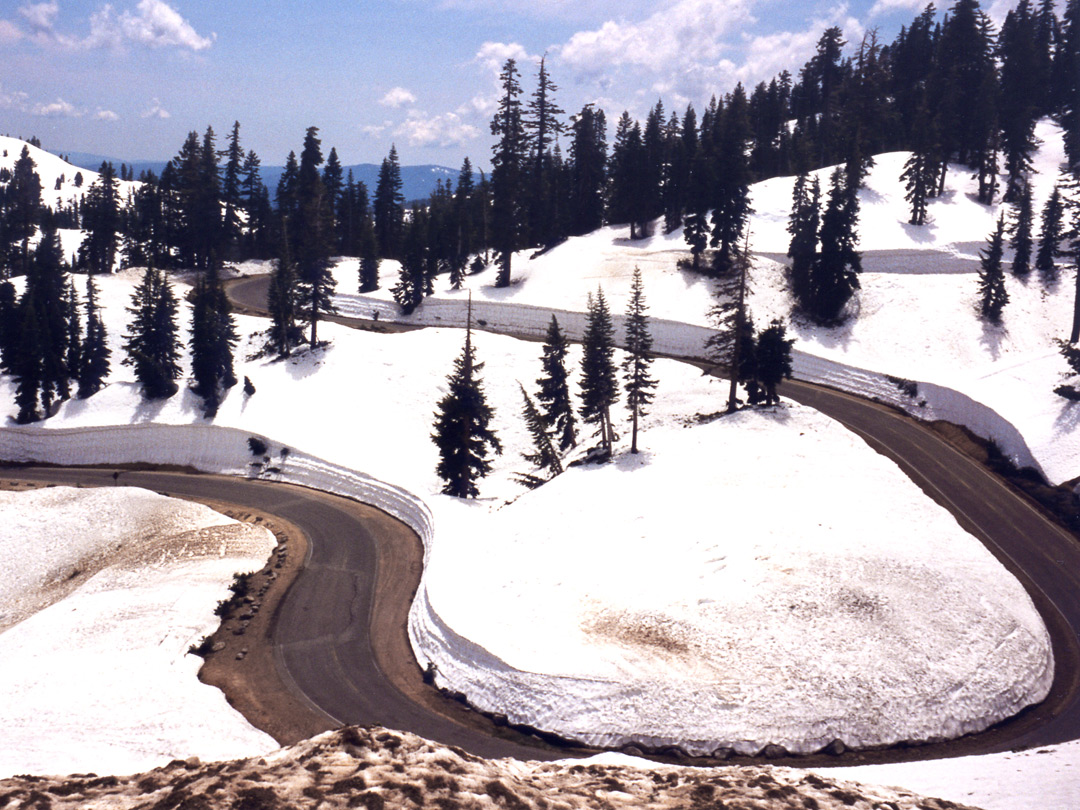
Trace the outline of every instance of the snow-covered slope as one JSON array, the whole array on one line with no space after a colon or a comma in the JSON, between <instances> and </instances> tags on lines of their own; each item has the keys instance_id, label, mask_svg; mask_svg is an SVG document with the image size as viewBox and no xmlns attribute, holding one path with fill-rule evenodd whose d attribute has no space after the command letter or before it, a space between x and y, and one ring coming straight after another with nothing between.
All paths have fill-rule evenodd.
<instances>
[{"instance_id":1,"label":"snow-covered slope","mask_svg":"<svg viewBox=\"0 0 1080 810\"><path fill-rule=\"evenodd\" d=\"M126 487L94 490L55 488L24 492L0 492L0 691L5 697L0 703L0 774L58 772L128 773L194 755L218 759L274 750L274 739L254 729L226 703L221 692L198 681L199 659L187 654L188 647L217 627L214 610L235 573L260 568L276 542L266 529L234 522L206 507Z\"/></svg>"},{"instance_id":2,"label":"snow-covered slope","mask_svg":"<svg viewBox=\"0 0 1080 810\"><path fill-rule=\"evenodd\" d=\"M100 177L98 172L80 168L65 161L58 156L13 137L0 135L0 169L5 168L11 170L25 148L35 165L35 169L41 181L43 204L52 207L63 207L82 197L90 185ZM136 181L118 181L118 192L122 200L126 199L129 192L139 185ZM76 174L82 174L82 184L76 187Z\"/></svg>"}]
</instances>

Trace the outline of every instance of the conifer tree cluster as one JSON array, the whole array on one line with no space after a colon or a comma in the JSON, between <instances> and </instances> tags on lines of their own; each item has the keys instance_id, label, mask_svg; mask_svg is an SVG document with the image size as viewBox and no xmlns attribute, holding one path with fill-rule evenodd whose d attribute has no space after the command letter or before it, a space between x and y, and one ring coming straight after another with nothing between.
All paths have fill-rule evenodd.
<instances>
[{"instance_id":1,"label":"conifer tree cluster","mask_svg":"<svg viewBox=\"0 0 1080 810\"><path fill-rule=\"evenodd\" d=\"M850 176L839 166L833 171L824 210L820 210L820 190L816 176L811 183L805 174L798 177L793 190L793 202L788 228L791 238L788 255L792 260L790 271L791 288L797 309L815 322L824 325L832 325L842 321L846 305L860 285L861 257L856 248L859 205L857 190L851 183Z\"/></svg>"}]
</instances>

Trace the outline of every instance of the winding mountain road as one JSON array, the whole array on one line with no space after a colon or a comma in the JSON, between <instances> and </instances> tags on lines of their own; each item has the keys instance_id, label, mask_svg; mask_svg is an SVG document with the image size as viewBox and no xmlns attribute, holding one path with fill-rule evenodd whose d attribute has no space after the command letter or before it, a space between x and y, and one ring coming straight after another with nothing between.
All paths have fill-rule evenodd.
<instances>
[{"instance_id":1,"label":"winding mountain road","mask_svg":"<svg viewBox=\"0 0 1080 810\"><path fill-rule=\"evenodd\" d=\"M328 728L341 723L374 723L405 730L485 756L548 759L576 753L494 723L423 685L405 633L405 618L420 575L421 550L416 535L385 537L352 501L297 487L241 479L159 472L123 472L121 482L184 496L228 501L275 514L297 525L312 541L308 560L282 602L272 631L279 674L287 688L323 715ZM980 539L1026 585L1049 628L1054 644L1056 675L1051 695L1044 703L984 733L940 744L797 760L800 765L876 762L992 752L1080 739L1080 542L1047 518L1029 500L954 447L932 429L886 407L820 386L789 380L780 393L836 419L863 438L871 447L894 460L927 494L950 511L964 528ZM12 474L21 478L83 484L113 484L109 471L29 467ZM244 310L258 312L265 307L266 279L248 279L230 289L230 296Z\"/></svg>"}]
</instances>

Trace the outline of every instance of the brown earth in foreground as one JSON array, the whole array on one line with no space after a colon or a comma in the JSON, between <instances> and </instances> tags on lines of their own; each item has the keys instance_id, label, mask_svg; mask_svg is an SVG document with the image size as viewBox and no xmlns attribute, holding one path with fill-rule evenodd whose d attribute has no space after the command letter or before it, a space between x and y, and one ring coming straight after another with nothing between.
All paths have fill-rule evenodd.
<instances>
[{"instance_id":1,"label":"brown earth in foreground","mask_svg":"<svg viewBox=\"0 0 1080 810\"><path fill-rule=\"evenodd\" d=\"M767 766L705 768L665 767L642 769L618 765L485 760L458 749L435 744L414 735L377 728L346 727L264 757L203 765L196 757L134 776L18 777L0 781L0 808L97 808L101 810L242 808L246 810L285 810L289 808L365 808L369 810L436 808L443 810L561 810L635 808L654 810L953 810L973 809L947 801L920 797L907 791L836 781L803 771Z\"/></svg>"}]
</instances>

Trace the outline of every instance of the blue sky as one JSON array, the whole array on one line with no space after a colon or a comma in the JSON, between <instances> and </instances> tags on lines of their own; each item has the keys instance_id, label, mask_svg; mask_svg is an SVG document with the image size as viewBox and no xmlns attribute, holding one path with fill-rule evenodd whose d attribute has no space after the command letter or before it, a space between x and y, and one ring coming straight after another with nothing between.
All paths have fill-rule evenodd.
<instances>
[{"instance_id":1,"label":"blue sky","mask_svg":"<svg viewBox=\"0 0 1080 810\"><path fill-rule=\"evenodd\" d=\"M129 160L164 159L177 154L187 132L213 126L221 144L234 119L240 121L243 147L256 150L265 165L282 164L289 150L299 150L307 126L319 126L325 152L335 145L343 163L380 162L394 142L403 164L438 163L456 168L467 154L478 167L490 164L488 124L498 95L497 72L507 57L516 57L526 94L534 88L538 57L546 53L560 106L569 113L595 101L613 122L624 109L641 119L660 97L668 110L702 109L712 94L728 92L738 80L750 87L788 67L794 72L808 59L823 28L839 24L852 47L873 27L886 43L925 6L925 0L861 0L845 3L780 0L326 0L314 4L267 0L2 0L0 8L0 132L28 137L34 133L49 150L91 152ZM1013 0L984 1L984 8L999 22Z\"/></svg>"}]
</instances>

